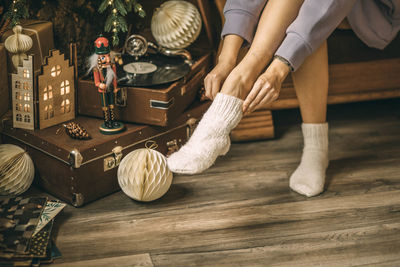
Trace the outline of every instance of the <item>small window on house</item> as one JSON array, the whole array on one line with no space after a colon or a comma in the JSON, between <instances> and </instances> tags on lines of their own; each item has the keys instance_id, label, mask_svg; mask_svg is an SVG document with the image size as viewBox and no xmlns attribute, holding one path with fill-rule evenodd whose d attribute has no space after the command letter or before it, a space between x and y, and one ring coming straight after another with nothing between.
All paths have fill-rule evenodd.
<instances>
[{"instance_id":1,"label":"small window on house","mask_svg":"<svg viewBox=\"0 0 400 267\"><path fill-rule=\"evenodd\" d=\"M24 101L30 101L30 97L31 99L30 94L30 93L24 93Z\"/></svg>"},{"instance_id":2,"label":"small window on house","mask_svg":"<svg viewBox=\"0 0 400 267\"><path fill-rule=\"evenodd\" d=\"M49 106L45 106L44 112L45 110L44 119L46 120L50 118L53 118L54 116L54 111L52 105L47 105Z\"/></svg>"},{"instance_id":3,"label":"small window on house","mask_svg":"<svg viewBox=\"0 0 400 267\"><path fill-rule=\"evenodd\" d=\"M22 104L18 104L18 102L15 107L16 111L22 111Z\"/></svg>"},{"instance_id":4,"label":"small window on house","mask_svg":"<svg viewBox=\"0 0 400 267\"><path fill-rule=\"evenodd\" d=\"M66 94L69 94L70 92L70 85L68 80L66 80L65 83L66 87L65 88Z\"/></svg>"},{"instance_id":5,"label":"small window on house","mask_svg":"<svg viewBox=\"0 0 400 267\"><path fill-rule=\"evenodd\" d=\"M24 122L29 123L30 121L30 116L29 115L25 115L24 118Z\"/></svg>"},{"instance_id":6,"label":"small window on house","mask_svg":"<svg viewBox=\"0 0 400 267\"><path fill-rule=\"evenodd\" d=\"M51 85L48 86L43 89L43 100L46 101L48 99L52 99L53 97L53 90Z\"/></svg>"},{"instance_id":7,"label":"small window on house","mask_svg":"<svg viewBox=\"0 0 400 267\"><path fill-rule=\"evenodd\" d=\"M68 94L70 93L70 84L68 80L66 80L61 83L60 91L61 95Z\"/></svg>"},{"instance_id":8,"label":"small window on house","mask_svg":"<svg viewBox=\"0 0 400 267\"><path fill-rule=\"evenodd\" d=\"M47 106L45 106L44 111L45 111L44 114L44 120L47 120L49 117L49 112L48 114L49 107Z\"/></svg>"},{"instance_id":9,"label":"small window on house","mask_svg":"<svg viewBox=\"0 0 400 267\"><path fill-rule=\"evenodd\" d=\"M68 99L66 99L66 106L65 107L66 113L69 113L71 111L71 107L70 100Z\"/></svg>"},{"instance_id":10,"label":"small window on house","mask_svg":"<svg viewBox=\"0 0 400 267\"><path fill-rule=\"evenodd\" d=\"M21 93L17 92L16 91L15 98L16 96L16 100L22 100L22 96Z\"/></svg>"},{"instance_id":11,"label":"small window on house","mask_svg":"<svg viewBox=\"0 0 400 267\"><path fill-rule=\"evenodd\" d=\"M19 81L15 81L15 89L21 89L21 82Z\"/></svg>"},{"instance_id":12,"label":"small window on house","mask_svg":"<svg viewBox=\"0 0 400 267\"><path fill-rule=\"evenodd\" d=\"M43 90L43 99L45 102L48 98L48 89L46 86ZM49 107L47 106L46 106L47 108Z\"/></svg>"},{"instance_id":13,"label":"small window on house","mask_svg":"<svg viewBox=\"0 0 400 267\"><path fill-rule=\"evenodd\" d=\"M24 82L23 85L23 89L26 90L30 90L30 87L28 82Z\"/></svg>"},{"instance_id":14,"label":"small window on house","mask_svg":"<svg viewBox=\"0 0 400 267\"><path fill-rule=\"evenodd\" d=\"M30 105L28 104L24 104L24 111L26 112L30 112Z\"/></svg>"},{"instance_id":15,"label":"small window on house","mask_svg":"<svg viewBox=\"0 0 400 267\"><path fill-rule=\"evenodd\" d=\"M23 72L23 77L26 78L30 78L30 71L28 69L24 69Z\"/></svg>"},{"instance_id":16,"label":"small window on house","mask_svg":"<svg viewBox=\"0 0 400 267\"><path fill-rule=\"evenodd\" d=\"M61 73L61 66L59 65L55 65L57 66L53 66L51 70L51 76L54 77L59 76Z\"/></svg>"},{"instance_id":17,"label":"small window on house","mask_svg":"<svg viewBox=\"0 0 400 267\"><path fill-rule=\"evenodd\" d=\"M61 84L60 89L60 94L63 95L65 94L65 83L64 80Z\"/></svg>"},{"instance_id":18,"label":"small window on house","mask_svg":"<svg viewBox=\"0 0 400 267\"><path fill-rule=\"evenodd\" d=\"M49 85L48 88L48 98L51 99L53 98L53 89L51 85Z\"/></svg>"},{"instance_id":19,"label":"small window on house","mask_svg":"<svg viewBox=\"0 0 400 267\"><path fill-rule=\"evenodd\" d=\"M49 118L53 118L54 116L54 110L52 105L49 105Z\"/></svg>"},{"instance_id":20,"label":"small window on house","mask_svg":"<svg viewBox=\"0 0 400 267\"><path fill-rule=\"evenodd\" d=\"M16 121L18 121L22 122L22 115L20 114L16 114Z\"/></svg>"},{"instance_id":21,"label":"small window on house","mask_svg":"<svg viewBox=\"0 0 400 267\"><path fill-rule=\"evenodd\" d=\"M61 106L60 110L61 114L64 114L65 112L65 100L63 100L61 104Z\"/></svg>"}]
</instances>

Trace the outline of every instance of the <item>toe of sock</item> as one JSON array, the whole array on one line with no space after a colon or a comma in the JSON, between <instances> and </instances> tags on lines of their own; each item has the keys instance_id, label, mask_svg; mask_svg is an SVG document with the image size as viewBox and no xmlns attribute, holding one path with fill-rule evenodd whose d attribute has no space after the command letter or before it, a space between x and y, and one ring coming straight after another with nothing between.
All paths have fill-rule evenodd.
<instances>
[{"instance_id":1,"label":"toe of sock","mask_svg":"<svg viewBox=\"0 0 400 267\"><path fill-rule=\"evenodd\" d=\"M323 188L317 187L314 188L304 184L298 183L300 184L290 184L290 188L294 191L298 193L308 197L312 197L320 194L323 190Z\"/></svg>"}]
</instances>

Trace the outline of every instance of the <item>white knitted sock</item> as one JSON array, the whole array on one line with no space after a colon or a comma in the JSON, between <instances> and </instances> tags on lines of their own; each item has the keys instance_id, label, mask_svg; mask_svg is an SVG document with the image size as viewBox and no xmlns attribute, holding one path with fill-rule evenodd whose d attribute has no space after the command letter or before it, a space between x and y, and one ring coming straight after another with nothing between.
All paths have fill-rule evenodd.
<instances>
[{"instance_id":1,"label":"white knitted sock","mask_svg":"<svg viewBox=\"0 0 400 267\"><path fill-rule=\"evenodd\" d=\"M230 147L230 142L229 133L240 121L242 117L242 107L243 101L238 98L220 93L218 93L212 104L200 121L193 134L186 144L178 151L170 155L167 159L168 166L173 173L193 174L200 173L211 166L219 155L225 155L228 151Z\"/></svg>"},{"instance_id":2,"label":"white knitted sock","mask_svg":"<svg viewBox=\"0 0 400 267\"><path fill-rule=\"evenodd\" d=\"M310 197L320 194L324 188L326 169L329 163L328 154L328 123L315 124L307 123L302 123L302 129L304 140L304 147L300 165L290 177L290 188L300 194Z\"/></svg>"}]
</instances>

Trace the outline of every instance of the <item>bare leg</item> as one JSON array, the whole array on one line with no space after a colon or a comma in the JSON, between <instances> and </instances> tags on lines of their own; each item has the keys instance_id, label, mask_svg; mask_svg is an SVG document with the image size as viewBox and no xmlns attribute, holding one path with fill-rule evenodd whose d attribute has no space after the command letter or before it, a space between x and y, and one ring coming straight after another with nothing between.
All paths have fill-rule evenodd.
<instances>
[{"instance_id":1,"label":"bare leg","mask_svg":"<svg viewBox=\"0 0 400 267\"><path fill-rule=\"evenodd\" d=\"M327 96L328 92L328 70L327 47L326 42L311 55L296 72L292 75L298 99L303 120L302 129L304 140L304 148L300 164L290 178L290 185L291 189L299 193L310 197L317 195L323 191L325 180L325 174L328 163L328 125L326 121Z\"/></svg>"},{"instance_id":2,"label":"bare leg","mask_svg":"<svg viewBox=\"0 0 400 267\"><path fill-rule=\"evenodd\" d=\"M296 17L303 2L303 0L269 0L261 16L253 42L248 52L241 62L232 71L226 80L221 90L222 93L244 99L252 87L257 78L267 65L284 38L287 27L291 24Z\"/></svg>"},{"instance_id":3,"label":"bare leg","mask_svg":"<svg viewBox=\"0 0 400 267\"><path fill-rule=\"evenodd\" d=\"M326 122L326 113L329 77L328 76L328 67L327 46L325 41L318 50L308 57L297 71L292 74L293 81L300 107L302 118L304 123L322 123Z\"/></svg>"}]
</instances>

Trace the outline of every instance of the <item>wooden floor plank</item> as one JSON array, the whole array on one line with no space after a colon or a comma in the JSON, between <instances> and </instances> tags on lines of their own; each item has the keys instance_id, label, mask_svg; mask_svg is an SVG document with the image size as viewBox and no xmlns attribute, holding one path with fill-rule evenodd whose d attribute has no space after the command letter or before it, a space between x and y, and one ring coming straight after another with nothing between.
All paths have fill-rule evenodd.
<instances>
[{"instance_id":1,"label":"wooden floor plank","mask_svg":"<svg viewBox=\"0 0 400 267\"><path fill-rule=\"evenodd\" d=\"M141 254L139 255L133 255L117 257L104 258L92 260L85 260L77 262L59 263L52 264L52 266L59 267L72 267L70 266L79 267L103 267L101 266L108 267L152 267L154 266L151 259L149 254Z\"/></svg>"},{"instance_id":2,"label":"wooden floor plank","mask_svg":"<svg viewBox=\"0 0 400 267\"><path fill-rule=\"evenodd\" d=\"M290 174L294 171L301 157L302 139L300 128L299 112L295 110L285 110L274 113L274 118L277 138L273 140L233 144L229 153L217 160L216 164L202 174L192 176L176 175L168 193L162 199L149 203L138 203L119 192L80 208L68 207L58 216L54 227L57 245L64 256L55 262L61 266L102 266L114 261L123 266L136 263L145 266L353 266L361 265L380 266L396 266L400 261L400 99L358 104L331 106L328 110L330 125L330 164L324 193L317 197L307 198L291 191L288 186Z\"/></svg>"}]
</instances>

